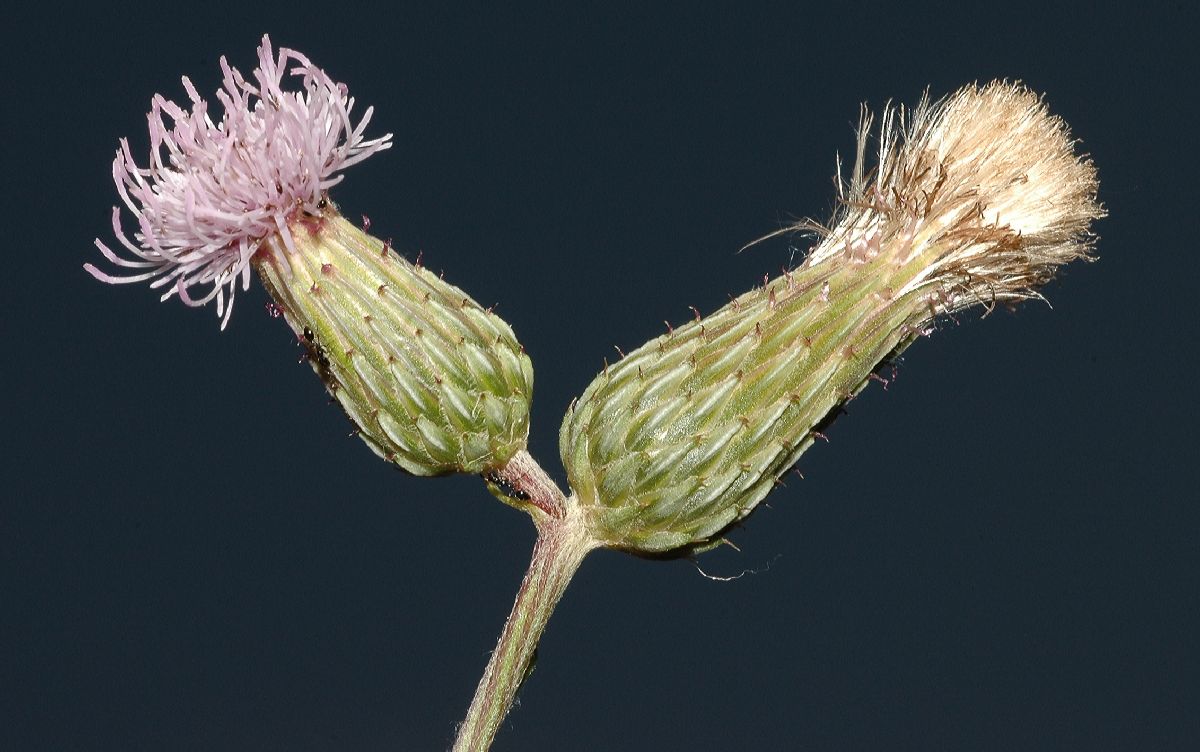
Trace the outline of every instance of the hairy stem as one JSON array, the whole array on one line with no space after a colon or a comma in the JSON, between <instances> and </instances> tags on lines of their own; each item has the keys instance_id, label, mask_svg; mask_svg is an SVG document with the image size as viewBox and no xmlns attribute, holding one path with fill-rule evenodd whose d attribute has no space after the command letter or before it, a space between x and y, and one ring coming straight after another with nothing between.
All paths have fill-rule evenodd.
<instances>
[{"instance_id":1,"label":"hairy stem","mask_svg":"<svg viewBox=\"0 0 1200 752\"><path fill-rule=\"evenodd\" d=\"M527 450L521 449L504 465L484 473L483 477L493 494L506 503L530 513L538 522L542 515L557 519L563 518L566 514L566 500L559 488Z\"/></svg>"},{"instance_id":2,"label":"hairy stem","mask_svg":"<svg viewBox=\"0 0 1200 752\"><path fill-rule=\"evenodd\" d=\"M453 748L454 752L480 752L489 748L530 667L541 635L554 609L586 554L598 545L587 534L577 507L568 501L562 518L534 514L539 533L528 571L522 583L512 610L481 680Z\"/></svg>"}]
</instances>

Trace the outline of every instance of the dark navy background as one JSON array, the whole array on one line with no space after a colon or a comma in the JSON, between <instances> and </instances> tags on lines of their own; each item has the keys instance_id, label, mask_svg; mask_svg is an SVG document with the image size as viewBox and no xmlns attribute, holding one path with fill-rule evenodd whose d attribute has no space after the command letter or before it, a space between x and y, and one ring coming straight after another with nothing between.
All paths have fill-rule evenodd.
<instances>
[{"instance_id":1,"label":"dark navy background","mask_svg":"<svg viewBox=\"0 0 1200 752\"><path fill-rule=\"evenodd\" d=\"M709 312L806 248L802 239L735 250L795 217L828 213L835 152L851 153L859 105L944 94L969 81L1018 77L1046 96L1097 162L1109 218L1099 224L1099 263L1069 267L1040 303L985 319L971 312L910 349L891 389L872 386L800 462L805 479L793 478L733 538L739 548L701 557L706 572L746 577L714 583L687 561L649 562L606 551L590 556L550 624L535 672L500 734L495 750L1179 750L1200 748L1200 518L1197 513L1195 63L1183 40L1197 13L1183 2L1116 13L991 5L946 11L825 5L497 10L398 3L382 10L241 3L5 11L5 264L0 280L5 488L0 506L0 750L440 750L448 747L514 595L535 535L526 518L492 499L477 479L414 480L381 463L353 437L256 283L222 334L214 311L160 303L148 288L101 286L82 271L96 235L109 240L110 162L119 136L130 135L143 162L147 105L154 91L182 100L182 73L212 93L221 53L248 74L261 33L305 52L378 112L371 132L394 131L396 148L351 170L333 198L412 257L416 252L513 324L537 370L531 450L560 479L556 433L563 411L619 346L627 351L699 309Z\"/></svg>"}]
</instances>

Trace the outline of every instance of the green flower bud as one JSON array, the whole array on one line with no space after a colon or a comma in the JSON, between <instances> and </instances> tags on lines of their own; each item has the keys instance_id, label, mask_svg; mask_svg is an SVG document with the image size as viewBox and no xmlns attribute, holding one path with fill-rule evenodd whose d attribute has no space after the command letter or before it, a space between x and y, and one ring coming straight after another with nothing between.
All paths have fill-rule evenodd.
<instances>
[{"instance_id":1,"label":"green flower bud","mask_svg":"<svg viewBox=\"0 0 1200 752\"><path fill-rule=\"evenodd\" d=\"M388 245L349 222L327 204L312 214L304 214L290 224L288 233L269 237L254 258L255 268L291 327L308 348L313 368L358 429L359 435L377 454L413 474L427 476L456 472L481 473L504 465L526 445L533 376L530 361L507 324L460 289L396 254Z\"/></svg>"},{"instance_id":2,"label":"green flower bud","mask_svg":"<svg viewBox=\"0 0 1200 752\"><path fill-rule=\"evenodd\" d=\"M967 87L940 104L919 106L905 125L905 113L885 115L878 168L865 179L863 162L869 119L860 132L859 162L842 196L843 210L801 267L737 299L704 320L698 319L647 343L598 376L568 412L560 433L560 448L568 476L595 540L646 555L711 546L726 528L745 518L813 441L824 420L866 385L882 362L905 347L938 316L972 305L1032 297L1059 265L1087 254L1089 222L1103 213L1095 201L1096 176L1090 162L1075 157L1067 129L1027 90L1004 83L981 88Z\"/></svg>"}]
</instances>

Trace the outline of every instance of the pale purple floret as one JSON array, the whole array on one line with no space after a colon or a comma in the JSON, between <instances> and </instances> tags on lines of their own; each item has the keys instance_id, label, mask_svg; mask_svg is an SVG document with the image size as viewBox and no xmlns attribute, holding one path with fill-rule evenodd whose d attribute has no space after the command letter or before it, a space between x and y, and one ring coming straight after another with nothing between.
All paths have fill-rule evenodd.
<instances>
[{"instance_id":1,"label":"pale purple floret","mask_svg":"<svg viewBox=\"0 0 1200 752\"><path fill-rule=\"evenodd\" d=\"M316 211L325 191L342 180L339 171L391 146L391 133L368 141L362 137L374 109L368 107L355 127L349 117L354 102L344 85L335 82L300 53L283 47L275 57L268 36L262 38L253 82L249 82L222 57L223 87L216 95L225 111L219 123L212 122L207 105L188 78L181 79L192 104L190 111L156 94L148 117L150 141L149 167L143 169L135 163L127 140L122 139L113 164L113 178L124 203L139 224L131 239L122 230L119 207L112 208L114 234L130 255L122 258L97 238L96 247L123 273L107 274L89 263L84 268L103 283L127 283L151 280L151 288L166 288L162 301L176 294L189 306L202 306L215 299L223 329L229 320L238 281L248 290L251 258L264 239L278 233L290 247L287 219L298 210ZM300 91L286 91L280 86L286 72L302 80ZM191 288L210 284L211 289L196 297Z\"/></svg>"}]
</instances>

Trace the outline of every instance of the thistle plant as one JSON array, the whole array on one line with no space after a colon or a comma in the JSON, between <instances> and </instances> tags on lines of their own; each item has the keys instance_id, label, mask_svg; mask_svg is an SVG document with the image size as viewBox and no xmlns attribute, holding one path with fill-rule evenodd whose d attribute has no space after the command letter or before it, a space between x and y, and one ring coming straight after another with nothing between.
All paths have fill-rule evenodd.
<instances>
[{"instance_id":1,"label":"thistle plant","mask_svg":"<svg viewBox=\"0 0 1200 752\"><path fill-rule=\"evenodd\" d=\"M727 530L745 520L816 437L827 418L878 376L877 369L953 312L1034 298L1062 265L1090 255L1092 221L1102 216L1094 167L1076 152L1067 127L1028 88L1005 82L966 86L943 100L885 109L877 124L864 110L853 167L845 179L838 170L838 210L828 223L805 222L781 231L810 232L817 239L803 262L707 315L664 333L603 370L567 412L560 431L560 449L570 487L564 494L525 450L532 388L532 366L509 326L463 291L405 258L343 217L328 195L345 168L392 146L390 135L366 139L371 108L354 124L347 89L293 50L274 51L264 36L251 81L223 60L220 121L185 77L188 110L156 95L149 116L151 149L147 168L139 166L123 140L112 171L122 202L137 223L131 238L122 229L120 208L113 208L113 229L125 256L96 240L113 273L85 264L91 275L109 284L144 281L191 306L214 304L225 328L237 288L247 289L253 267L326 386L372 451L414 475L477 474L495 496L531 515L538 532L530 567L457 736L455 750L487 750L528 671L546 622L587 553L601 546L653 557L695 555L721 543Z\"/></svg>"}]
</instances>

